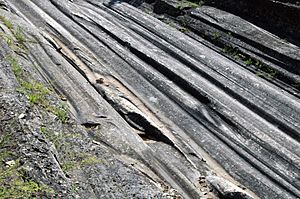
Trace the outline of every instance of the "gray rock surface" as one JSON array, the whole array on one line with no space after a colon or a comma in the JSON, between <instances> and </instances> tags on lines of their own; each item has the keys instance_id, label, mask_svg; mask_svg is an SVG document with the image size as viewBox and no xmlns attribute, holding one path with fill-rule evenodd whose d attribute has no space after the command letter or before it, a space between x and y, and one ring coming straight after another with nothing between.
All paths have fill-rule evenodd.
<instances>
[{"instance_id":1,"label":"gray rock surface","mask_svg":"<svg viewBox=\"0 0 300 199\"><path fill-rule=\"evenodd\" d=\"M284 40L240 17L210 5L197 6L197 2L165 1L132 1L127 2L88 0L12 0L1 3L0 16L0 158L0 197L7 198L55 197L66 198L268 198L300 198L300 100L299 47Z\"/></svg>"}]
</instances>

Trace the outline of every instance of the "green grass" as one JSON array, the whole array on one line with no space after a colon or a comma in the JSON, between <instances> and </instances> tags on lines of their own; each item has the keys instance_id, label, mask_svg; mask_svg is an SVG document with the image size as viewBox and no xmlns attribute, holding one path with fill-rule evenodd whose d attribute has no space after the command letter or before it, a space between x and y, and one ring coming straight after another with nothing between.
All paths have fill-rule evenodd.
<instances>
[{"instance_id":1,"label":"green grass","mask_svg":"<svg viewBox=\"0 0 300 199\"><path fill-rule=\"evenodd\" d=\"M28 41L21 27L17 26L19 27L14 28L14 24L5 18L6 17L0 16L0 20L11 32L13 36L13 37L9 35L4 33L0 33L0 35L6 42L11 49L17 52L26 52L25 42L27 42Z\"/></svg>"},{"instance_id":2,"label":"green grass","mask_svg":"<svg viewBox=\"0 0 300 199\"><path fill-rule=\"evenodd\" d=\"M24 72L19 63L17 59L11 56L9 56L6 60L8 61L12 68L12 70L20 86L17 90L19 92L27 96L29 102L33 105L37 105L44 108L48 111L54 114L62 123L66 123L67 122L69 118L68 114L68 110L66 106L62 104L56 105L51 105L50 100L49 102L48 98L51 93L50 89L49 89L41 83L38 82L34 80L27 81L28 77L28 75Z\"/></svg>"},{"instance_id":3,"label":"green grass","mask_svg":"<svg viewBox=\"0 0 300 199\"><path fill-rule=\"evenodd\" d=\"M296 80L294 83L295 88L296 87L299 87L300 89L300 80Z\"/></svg>"},{"instance_id":4,"label":"green grass","mask_svg":"<svg viewBox=\"0 0 300 199\"><path fill-rule=\"evenodd\" d=\"M13 31L13 34L19 44L24 45L24 44L27 40L24 34L22 29L20 28L22 27L17 27L17 29Z\"/></svg>"},{"instance_id":5,"label":"green grass","mask_svg":"<svg viewBox=\"0 0 300 199\"><path fill-rule=\"evenodd\" d=\"M221 37L220 33L218 32L214 32L212 35L212 40L219 40Z\"/></svg>"},{"instance_id":6,"label":"green grass","mask_svg":"<svg viewBox=\"0 0 300 199\"><path fill-rule=\"evenodd\" d=\"M0 35L8 45L10 47L14 47L15 43L14 45L14 38L11 36L4 33L0 33Z\"/></svg>"},{"instance_id":7,"label":"green grass","mask_svg":"<svg viewBox=\"0 0 300 199\"><path fill-rule=\"evenodd\" d=\"M0 167L0 198L19 198L26 199L35 198L42 193L53 193L54 191L46 186L41 184L39 184L33 180L26 177L23 173L20 164L18 160L16 160L14 165L10 166L11 167L6 167L2 164Z\"/></svg>"},{"instance_id":8,"label":"green grass","mask_svg":"<svg viewBox=\"0 0 300 199\"><path fill-rule=\"evenodd\" d=\"M13 30L13 26L12 22L11 22L4 17L2 16L0 16L0 19L5 26L10 30Z\"/></svg>"},{"instance_id":9,"label":"green grass","mask_svg":"<svg viewBox=\"0 0 300 199\"><path fill-rule=\"evenodd\" d=\"M180 10L192 8L196 8L202 5L201 4L199 1L199 3L186 0L181 0L181 2L180 0L176 6L176 8L180 9Z\"/></svg>"},{"instance_id":10,"label":"green grass","mask_svg":"<svg viewBox=\"0 0 300 199\"><path fill-rule=\"evenodd\" d=\"M78 163L74 161L68 161L64 162L61 166L61 168L64 172L68 172L73 170L78 167Z\"/></svg>"},{"instance_id":11,"label":"green grass","mask_svg":"<svg viewBox=\"0 0 300 199\"><path fill-rule=\"evenodd\" d=\"M278 72L277 70L269 66L264 64L258 60L252 58L243 54L238 48L230 46L225 46L222 50L222 52L232 57L237 60L243 61L246 66L254 66L258 72L256 72L256 74L259 78L260 77L266 78L270 80L271 79L277 78L279 73Z\"/></svg>"},{"instance_id":12,"label":"green grass","mask_svg":"<svg viewBox=\"0 0 300 199\"><path fill-rule=\"evenodd\" d=\"M55 115L59 121L60 120L62 123L66 123L69 119L68 111L67 107L64 104L60 103L62 104L55 106L49 105L46 107L46 111L47 110Z\"/></svg>"},{"instance_id":13,"label":"green grass","mask_svg":"<svg viewBox=\"0 0 300 199\"><path fill-rule=\"evenodd\" d=\"M69 172L75 169L81 168L81 167L93 165L98 164L100 164L104 162L103 160L99 159L95 156L89 154L81 153L77 153L79 154L75 154L73 158L74 158L73 160L65 161L61 166L62 170L65 172ZM79 156L81 157L76 157Z\"/></svg>"},{"instance_id":14,"label":"green grass","mask_svg":"<svg viewBox=\"0 0 300 199\"><path fill-rule=\"evenodd\" d=\"M44 134L47 139L52 142L57 150L63 151L63 156L62 154L61 159L64 161L61 161L61 167L64 172L68 172L73 170L75 169L79 169L85 166L97 164L105 162L103 160L99 159L95 156L88 153L82 152L78 152L74 147L72 143L67 140L70 139L82 139L82 135L78 133L70 133L64 132L56 133L42 126L41 128L40 126L40 131Z\"/></svg>"},{"instance_id":15,"label":"green grass","mask_svg":"<svg viewBox=\"0 0 300 199\"><path fill-rule=\"evenodd\" d=\"M243 62L248 66L253 65L253 60L250 58L249 58L245 61Z\"/></svg>"},{"instance_id":16,"label":"green grass","mask_svg":"<svg viewBox=\"0 0 300 199\"><path fill-rule=\"evenodd\" d=\"M22 166L17 155L14 150L17 146L11 134L7 133L2 133L0 136L0 194L0 198L23 198L27 199L32 198L36 198L37 195L41 195L43 193L53 193L53 190L44 185L40 184L29 178L25 174ZM9 161L13 162L9 166L5 163Z\"/></svg>"},{"instance_id":17,"label":"green grass","mask_svg":"<svg viewBox=\"0 0 300 199\"><path fill-rule=\"evenodd\" d=\"M48 106L47 100L46 97L50 94L50 90L44 86L44 85L33 80L32 80L29 82L23 81L21 84L22 89L24 90L23 92L27 94L29 99L30 103L34 104L38 104L44 106Z\"/></svg>"},{"instance_id":18,"label":"green grass","mask_svg":"<svg viewBox=\"0 0 300 199\"><path fill-rule=\"evenodd\" d=\"M88 165L92 165L100 163L103 163L103 161L94 156L89 156L87 157L80 162L81 165L83 166Z\"/></svg>"}]
</instances>

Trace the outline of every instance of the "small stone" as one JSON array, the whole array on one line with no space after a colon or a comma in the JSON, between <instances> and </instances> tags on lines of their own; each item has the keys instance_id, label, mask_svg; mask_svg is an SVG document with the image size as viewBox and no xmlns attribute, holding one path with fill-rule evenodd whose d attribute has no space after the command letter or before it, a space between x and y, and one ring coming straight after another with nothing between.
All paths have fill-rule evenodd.
<instances>
[{"instance_id":1,"label":"small stone","mask_svg":"<svg viewBox=\"0 0 300 199\"><path fill-rule=\"evenodd\" d=\"M5 162L6 166L9 167L10 167L16 164L17 163L13 160Z\"/></svg>"},{"instance_id":2,"label":"small stone","mask_svg":"<svg viewBox=\"0 0 300 199\"><path fill-rule=\"evenodd\" d=\"M94 140L93 139L92 143L97 145L101 145L101 143Z\"/></svg>"},{"instance_id":3,"label":"small stone","mask_svg":"<svg viewBox=\"0 0 300 199\"><path fill-rule=\"evenodd\" d=\"M96 83L101 84L105 83L104 82L104 78L98 78L97 80L96 78Z\"/></svg>"},{"instance_id":4,"label":"small stone","mask_svg":"<svg viewBox=\"0 0 300 199\"><path fill-rule=\"evenodd\" d=\"M62 96L61 99L63 101L67 101L67 98L64 96Z\"/></svg>"},{"instance_id":5,"label":"small stone","mask_svg":"<svg viewBox=\"0 0 300 199\"><path fill-rule=\"evenodd\" d=\"M18 118L21 119L25 118L27 116L23 113L21 114L20 114Z\"/></svg>"},{"instance_id":6,"label":"small stone","mask_svg":"<svg viewBox=\"0 0 300 199\"><path fill-rule=\"evenodd\" d=\"M248 189L242 185L237 185L238 187L244 190Z\"/></svg>"}]
</instances>

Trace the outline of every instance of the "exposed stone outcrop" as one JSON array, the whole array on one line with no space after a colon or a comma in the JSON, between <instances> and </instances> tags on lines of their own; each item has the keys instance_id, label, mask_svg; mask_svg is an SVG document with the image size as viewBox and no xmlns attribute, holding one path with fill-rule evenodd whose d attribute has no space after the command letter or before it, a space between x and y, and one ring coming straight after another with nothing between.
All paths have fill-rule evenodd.
<instances>
[{"instance_id":1,"label":"exposed stone outcrop","mask_svg":"<svg viewBox=\"0 0 300 199\"><path fill-rule=\"evenodd\" d=\"M120 2L116 1L82 0L11 0L0 2L0 60L0 155L3 160L0 165L0 196L8 198L23 195L28 198L36 196L70 198L270 198L300 198L300 133L300 72L300 50L296 42L290 43L242 18L219 4L169 0ZM291 8L297 6L281 2Z\"/></svg>"}]
</instances>

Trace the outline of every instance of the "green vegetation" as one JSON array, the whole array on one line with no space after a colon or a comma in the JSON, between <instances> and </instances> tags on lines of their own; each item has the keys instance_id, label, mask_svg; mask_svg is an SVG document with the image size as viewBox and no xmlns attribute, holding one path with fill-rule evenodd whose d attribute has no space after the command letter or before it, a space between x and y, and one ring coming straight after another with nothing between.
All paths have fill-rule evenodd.
<instances>
[{"instance_id":1,"label":"green vegetation","mask_svg":"<svg viewBox=\"0 0 300 199\"><path fill-rule=\"evenodd\" d=\"M50 94L50 90L40 83L32 80L30 82L22 81L21 83L21 87L20 92L24 93L22 94L27 94L30 103L35 104L39 104L45 107L48 106L46 97Z\"/></svg>"},{"instance_id":2,"label":"green vegetation","mask_svg":"<svg viewBox=\"0 0 300 199\"><path fill-rule=\"evenodd\" d=\"M6 42L10 48L17 52L26 52L25 42L27 42L28 41L25 36L21 27L14 28L14 25L4 17L2 16L0 16L0 20L11 32L13 36L13 37L9 35L4 33L0 33L0 35Z\"/></svg>"},{"instance_id":3,"label":"green vegetation","mask_svg":"<svg viewBox=\"0 0 300 199\"><path fill-rule=\"evenodd\" d=\"M164 21L166 24L173 28L175 28L181 32L184 33L189 32L189 29L185 27L186 25L182 23L180 24L183 26L178 25L171 21Z\"/></svg>"},{"instance_id":4,"label":"green vegetation","mask_svg":"<svg viewBox=\"0 0 300 199\"><path fill-rule=\"evenodd\" d=\"M2 16L0 16L0 19L5 26L10 30L13 30L13 24L4 17Z\"/></svg>"},{"instance_id":5,"label":"green vegetation","mask_svg":"<svg viewBox=\"0 0 300 199\"><path fill-rule=\"evenodd\" d=\"M38 184L34 180L27 177L26 176L23 171L24 171L17 156L12 149L16 148L15 143L10 133L2 133L0 136L0 160L1 158L0 165L0 198L23 198L27 199L31 198L35 198L39 195L47 193L53 193L53 190L44 185Z\"/></svg>"},{"instance_id":6,"label":"green vegetation","mask_svg":"<svg viewBox=\"0 0 300 199\"><path fill-rule=\"evenodd\" d=\"M181 10L192 8L196 8L202 6L203 2L204 1L194 1L182 0L180 1L179 1L176 7L177 8Z\"/></svg>"},{"instance_id":7,"label":"green vegetation","mask_svg":"<svg viewBox=\"0 0 300 199\"><path fill-rule=\"evenodd\" d=\"M103 161L95 156L83 153L78 153L80 154L76 154L72 157L75 159L69 161L65 161L61 166L63 171L66 172L68 172L80 167L81 167L103 163ZM84 158L80 157L82 156L86 156Z\"/></svg>"},{"instance_id":8,"label":"green vegetation","mask_svg":"<svg viewBox=\"0 0 300 199\"><path fill-rule=\"evenodd\" d=\"M243 59L246 57L242 57L243 55L239 52L238 48L230 46L225 46L222 50L222 52L237 59Z\"/></svg>"},{"instance_id":9,"label":"green vegetation","mask_svg":"<svg viewBox=\"0 0 300 199\"><path fill-rule=\"evenodd\" d=\"M300 80L296 80L294 83L294 86L300 88Z\"/></svg>"},{"instance_id":10,"label":"green vegetation","mask_svg":"<svg viewBox=\"0 0 300 199\"><path fill-rule=\"evenodd\" d=\"M266 66L264 66L264 68L263 68L265 73L267 74L266 77L268 78L272 78L272 79L277 77L278 73L278 71L270 67Z\"/></svg>"},{"instance_id":11,"label":"green vegetation","mask_svg":"<svg viewBox=\"0 0 300 199\"><path fill-rule=\"evenodd\" d=\"M259 70L256 74L257 76L269 79L273 79L277 77L278 75L278 71L262 63L258 60L256 60L250 57L243 54L238 48L230 46L225 46L222 50L222 52L232 57L237 60L243 61L246 66L253 66L257 69L255 70Z\"/></svg>"},{"instance_id":12,"label":"green vegetation","mask_svg":"<svg viewBox=\"0 0 300 199\"><path fill-rule=\"evenodd\" d=\"M82 135L79 133L74 133L60 132L62 133L54 132L52 131L43 126L41 128L40 126L40 131L44 134L46 138L52 142L57 150L59 150L63 151L63 154L61 158L62 159L61 163L61 167L64 172L68 172L75 169L78 169L85 166L92 165L100 163L103 163L103 160L99 159L95 156L88 153L83 152L79 152L75 149L73 144L70 143L68 139L82 139Z\"/></svg>"},{"instance_id":13,"label":"green vegetation","mask_svg":"<svg viewBox=\"0 0 300 199\"><path fill-rule=\"evenodd\" d=\"M53 190L44 185L39 184L37 183L33 180L26 177L23 173L20 164L18 160L15 160L14 164L10 166L6 166L2 164L0 167L0 198L19 198L21 197L25 199L30 198L35 198L43 193L53 193Z\"/></svg>"},{"instance_id":14,"label":"green vegetation","mask_svg":"<svg viewBox=\"0 0 300 199\"><path fill-rule=\"evenodd\" d=\"M57 117L62 123L66 123L69 119L67 110L66 106L62 104L58 105L55 106L50 104L50 102L47 98L51 93L51 91L46 87L42 84L34 80L27 81L26 75L22 69L17 59L11 56L10 55L7 59L7 60L10 64L18 82L20 86L17 90L21 93L27 96L29 101L31 104L40 106L57 116Z\"/></svg>"},{"instance_id":15,"label":"green vegetation","mask_svg":"<svg viewBox=\"0 0 300 199\"><path fill-rule=\"evenodd\" d=\"M20 28L22 27L17 27L17 28L14 32L13 30L13 34L16 39L18 43L24 46L24 44L27 40L24 34L22 29Z\"/></svg>"},{"instance_id":16,"label":"green vegetation","mask_svg":"<svg viewBox=\"0 0 300 199\"><path fill-rule=\"evenodd\" d=\"M2 133L1 139L0 142L0 148L5 148L10 144L11 136L11 135L6 133Z\"/></svg>"},{"instance_id":17,"label":"green vegetation","mask_svg":"<svg viewBox=\"0 0 300 199\"><path fill-rule=\"evenodd\" d=\"M253 65L253 62L251 58L248 58L244 63L248 66Z\"/></svg>"},{"instance_id":18,"label":"green vegetation","mask_svg":"<svg viewBox=\"0 0 300 199\"><path fill-rule=\"evenodd\" d=\"M49 93L50 95L50 90L40 83L39 83L34 80L26 81L26 75L23 71L17 59L11 56L7 57L7 61L11 64L12 70L15 75L17 80L20 85L20 88L18 88L18 91L23 94L27 95L29 100L32 104L38 104L44 106L48 106L47 102L46 97Z\"/></svg>"},{"instance_id":19,"label":"green vegetation","mask_svg":"<svg viewBox=\"0 0 300 199\"><path fill-rule=\"evenodd\" d=\"M68 172L74 170L76 167L77 169L78 163L74 161L68 161L64 162L61 166L61 168L64 172Z\"/></svg>"},{"instance_id":20,"label":"green vegetation","mask_svg":"<svg viewBox=\"0 0 300 199\"><path fill-rule=\"evenodd\" d=\"M62 104L58 105L51 105L50 100L49 102L48 98L51 93L50 89L49 89L42 84L34 80L26 81L27 78L25 73L22 69L17 59L11 56L10 55L7 59L7 60L10 64L18 82L20 86L17 90L19 92L27 96L30 103L34 105L37 105L44 108L48 111L54 114L62 123L66 123L69 120L68 113L66 106Z\"/></svg>"},{"instance_id":21,"label":"green vegetation","mask_svg":"<svg viewBox=\"0 0 300 199\"><path fill-rule=\"evenodd\" d=\"M103 163L103 161L99 159L95 156L91 156L91 155L83 159L80 163L82 166L88 165L92 165L100 163Z\"/></svg>"},{"instance_id":22,"label":"green vegetation","mask_svg":"<svg viewBox=\"0 0 300 199\"><path fill-rule=\"evenodd\" d=\"M219 40L221 36L219 32L214 32L212 35L212 40Z\"/></svg>"},{"instance_id":23,"label":"green vegetation","mask_svg":"<svg viewBox=\"0 0 300 199\"><path fill-rule=\"evenodd\" d=\"M3 33L0 33L0 35L8 45L10 47L14 48L15 44L14 42L14 38L13 37Z\"/></svg>"},{"instance_id":24,"label":"green vegetation","mask_svg":"<svg viewBox=\"0 0 300 199\"><path fill-rule=\"evenodd\" d=\"M58 106L54 107L56 106L49 106L48 109L51 113L52 112L55 116L56 114L56 116L62 123L66 123L68 120L69 119L67 107L63 104L62 103L57 107Z\"/></svg>"}]
</instances>

